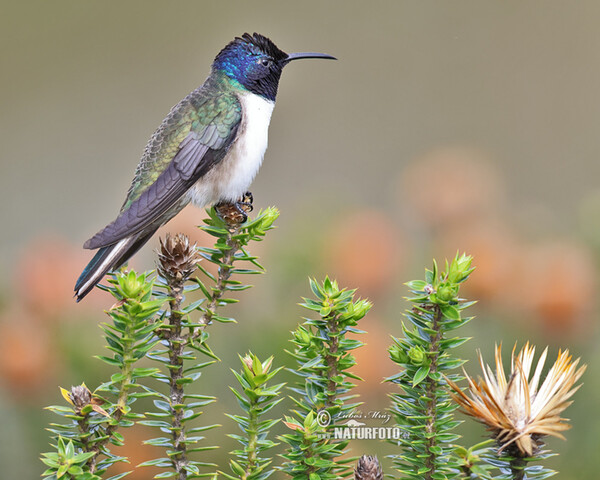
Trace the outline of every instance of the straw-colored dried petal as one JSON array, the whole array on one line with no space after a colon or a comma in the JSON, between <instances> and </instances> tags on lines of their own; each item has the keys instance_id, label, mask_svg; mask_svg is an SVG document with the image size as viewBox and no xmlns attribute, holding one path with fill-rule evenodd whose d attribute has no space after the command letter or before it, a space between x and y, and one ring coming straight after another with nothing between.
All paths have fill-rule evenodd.
<instances>
[{"instance_id":1,"label":"straw-colored dried petal","mask_svg":"<svg viewBox=\"0 0 600 480\"><path fill-rule=\"evenodd\" d=\"M571 427L560 414L573 402L569 400L581 385L574 386L586 369L585 365L578 368L579 359L573 361L567 350L559 352L557 359L540 385L542 372L547 356L547 347L542 354L531 377L535 348L527 343L516 356L514 348L511 357L511 373L507 380L502 363L501 346L496 346L495 357L496 373L485 363L479 351L479 360L484 376L476 381L465 373L468 383L468 397L455 383L448 381L453 391L452 396L467 414L485 424L499 443L501 451L514 444L522 456L533 456L540 447L541 437L549 435L565 439L561 432Z\"/></svg>"}]
</instances>

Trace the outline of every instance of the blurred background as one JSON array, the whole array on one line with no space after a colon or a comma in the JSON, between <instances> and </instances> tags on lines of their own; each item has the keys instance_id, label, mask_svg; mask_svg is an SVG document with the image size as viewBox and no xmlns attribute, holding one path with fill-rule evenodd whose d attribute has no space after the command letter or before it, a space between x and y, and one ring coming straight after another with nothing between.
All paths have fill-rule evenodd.
<instances>
[{"instance_id":1,"label":"blurred background","mask_svg":"<svg viewBox=\"0 0 600 480\"><path fill-rule=\"evenodd\" d=\"M209 420L224 424L211 440L223 447L211 457L224 468L234 426L222 411L236 412L237 404L223 381L238 364L237 355L251 349L263 359L273 353L277 365L290 365L288 337L304 313L296 303L310 294L307 278L329 275L375 303L362 324L366 346L357 352L364 411L385 410L392 387L381 379L396 372L386 353L391 335L400 336L406 281L423 276L424 268L461 250L473 255L477 268L462 293L478 302L465 335L473 337L460 351L471 374L480 373L474 360L477 347L491 361L495 342L504 342L507 356L514 342L550 346L552 358L566 346L590 366L567 414L573 426L566 442L550 440L550 448L561 454L548 462L565 479L593 478L600 433L600 395L597 298L600 252L600 56L599 3L591 0L575 2L362 2L358 1L226 2L132 0L125 2L33 1L5 2L0 17L0 186L3 229L0 256L0 464L5 478L36 478L43 469L38 453L49 450L46 424L58 420L42 407L63 402L58 389L85 382L92 390L112 373L92 356L104 353L98 323L107 319L103 311L113 303L106 293L96 291L78 305L72 299L73 283L92 254L80 248L84 241L116 216L146 141L173 105L204 81L215 54L236 35L256 31L271 37L283 51L320 51L338 56L339 62L304 61L289 66L284 72L270 130L270 146L252 190L257 208L275 205L282 211L277 229L253 249L268 270L229 312L239 323L211 327L212 348L223 361L207 371L202 391L219 396L219 403L206 409ZM189 208L161 231L184 231L204 246L209 240L195 229L205 213ZM125 433L129 444L123 452L136 463L153 457L152 447L139 447L153 432L137 429ZM375 442L352 442L353 454L390 454L394 447ZM129 265L142 271L153 268L156 237ZM483 427L469 423L460 428L469 443L484 437Z\"/></svg>"}]
</instances>

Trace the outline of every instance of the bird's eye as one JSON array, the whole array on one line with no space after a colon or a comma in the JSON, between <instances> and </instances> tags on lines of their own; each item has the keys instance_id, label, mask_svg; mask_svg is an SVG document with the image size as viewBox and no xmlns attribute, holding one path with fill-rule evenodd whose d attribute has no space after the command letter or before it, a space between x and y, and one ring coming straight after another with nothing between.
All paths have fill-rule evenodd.
<instances>
[{"instance_id":1,"label":"bird's eye","mask_svg":"<svg viewBox=\"0 0 600 480\"><path fill-rule=\"evenodd\" d=\"M260 59L259 60L259 64L265 67L270 67L273 61L267 58L262 58Z\"/></svg>"}]
</instances>

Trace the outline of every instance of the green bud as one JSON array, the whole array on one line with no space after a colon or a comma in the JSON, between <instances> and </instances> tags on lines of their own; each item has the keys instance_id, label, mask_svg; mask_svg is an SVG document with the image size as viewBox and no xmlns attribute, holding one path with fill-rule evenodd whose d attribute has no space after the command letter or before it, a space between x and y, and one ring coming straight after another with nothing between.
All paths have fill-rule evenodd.
<instances>
[{"instance_id":1,"label":"green bud","mask_svg":"<svg viewBox=\"0 0 600 480\"><path fill-rule=\"evenodd\" d=\"M391 359L396 363L405 364L409 362L409 357L399 345L395 344L387 348Z\"/></svg>"},{"instance_id":2,"label":"green bud","mask_svg":"<svg viewBox=\"0 0 600 480\"><path fill-rule=\"evenodd\" d=\"M271 228L276 219L279 217L280 213L276 208L271 207L266 210L263 218L261 223L261 227L263 230L267 230Z\"/></svg>"},{"instance_id":3,"label":"green bud","mask_svg":"<svg viewBox=\"0 0 600 480\"><path fill-rule=\"evenodd\" d=\"M143 288L144 284L142 277L137 277L133 271L132 271L124 277L120 283L124 297L129 298L137 298L140 294Z\"/></svg>"},{"instance_id":4,"label":"green bud","mask_svg":"<svg viewBox=\"0 0 600 480\"><path fill-rule=\"evenodd\" d=\"M452 262L449 268L448 274L447 278L450 283L458 283L462 282L465 278L471 271L472 257L464 254L459 257L458 254Z\"/></svg>"},{"instance_id":5,"label":"green bud","mask_svg":"<svg viewBox=\"0 0 600 480\"><path fill-rule=\"evenodd\" d=\"M333 282L327 275L323 283L323 289L327 296L332 296L338 292L339 290L337 282L334 280Z\"/></svg>"},{"instance_id":6,"label":"green bud","mask_svg":"<svg viewBox=\"0 0 600 480\"><path fill-rule=\"evenodd\" d=\"M363 318L367 314L370 309L372 305L368 300L361 300L353 304L353 315L355 320L357 321Z\"/></svg>"},{"instance_id":7,"label":"green bud","mask_svg":"<svg viewBox=\"0 0 600 480\"><path fill-rule=\"evenodd\" d=\"M426 362L427 358L425 353L422 348L418 346L414 346L409 350L408 355L410 362L414 365L418 366L422 365Z\"/></svg>"},{"instance_id":8,"label":"green bud","mask_svg":"<svg viewBox=\"0 0 600 480\"><path fill-rule=\"evenodd\" d=\"M445 284L443 284L438 288L437 293L437 299L442 301L444 302L448 302L454 299L455 295L455 289L449 285Z\"/></svg>"},{"instance_id":9,"label":"green bud","mask_svg":"<svg viewBox=\"0 0 600 480\"><path fill-rule=\"evenodd\" d=\"M298 328L294 333L294 335L296 339L296 341L302 345L306 345L310 344L311 337L309 333L304 329L302 328Z\"/></svg>"}]
</instances>

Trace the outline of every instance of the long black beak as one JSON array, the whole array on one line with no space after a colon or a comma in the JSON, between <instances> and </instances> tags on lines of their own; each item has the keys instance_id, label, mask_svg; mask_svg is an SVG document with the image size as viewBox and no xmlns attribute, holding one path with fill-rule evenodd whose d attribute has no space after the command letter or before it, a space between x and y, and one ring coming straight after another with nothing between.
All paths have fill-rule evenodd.
<instances>
[{"instance_id":1,"label":"long black beak","mask_svg":"<svg viewBox=\"0 0 600 480\"><path fill-rule=\"evenodd\" d=\"M327 54L312 52L301 52L297 53L293 53L288 55L286 59L283 60L283 64L286 64L294 60L301 59L317 58L324 59L328 59L337 60L337 58Z\"/></svg>"}]
</instances>

